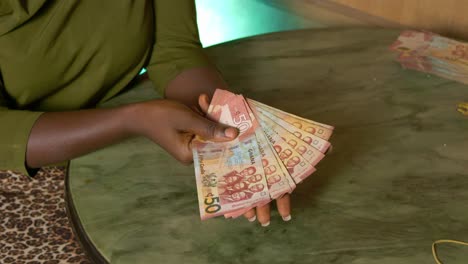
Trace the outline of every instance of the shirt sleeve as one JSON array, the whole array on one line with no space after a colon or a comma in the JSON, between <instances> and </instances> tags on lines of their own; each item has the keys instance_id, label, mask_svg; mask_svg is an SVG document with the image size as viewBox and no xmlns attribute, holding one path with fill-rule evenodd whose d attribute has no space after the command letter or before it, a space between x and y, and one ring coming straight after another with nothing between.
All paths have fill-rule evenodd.
<instances>
[{"instance_id":1,"label":"shirt sleeve","mask_svg":"<svg viewBox=\"0 0 468 264\"><path fill-rule=\"evenodd\" d=\"M165 88L170 81L183 71L192 68L207 66L214 66L205 53L200 42L197 24L195 0L154 0L155 26L155 42L149 64L147 68L149 77L155 85L157 90L164 96Z\"/></svg>"},{"instance_id":2,"label":"shirt sleeve","mask_svg":"<svg viewBox=\"0 0 468 264\"><path fill-rule=\"evenodd\" d=\"M26 167L26 153L27 145L30 133L34 124L42 113L40 112L35 112L16 110L9 110L6 99L3 95L4 88L2 83L0 80L0 170L12 170L26 175L33 176L37 172Z\"/></svg>"}]
</instances>

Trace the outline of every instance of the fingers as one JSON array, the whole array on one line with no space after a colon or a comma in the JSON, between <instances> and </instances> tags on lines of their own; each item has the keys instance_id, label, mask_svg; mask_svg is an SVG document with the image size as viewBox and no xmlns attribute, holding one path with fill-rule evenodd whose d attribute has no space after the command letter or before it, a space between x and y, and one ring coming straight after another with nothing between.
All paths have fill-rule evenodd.
<instances>
[{"instance_id":1,"label":"fingers","mask_svg":"<svg viewBox=\"0 0 468 264\"><path fill-rule=\"evenodd\" d=\"M158 137L153 139L157 143L176 159L183 164L188 165L193 162L193 156L192 151L189 145L193 138L193 134L187 133L179 133L175 131L173 132L166 133Z\"/></svg>"},{"instance_id":2,"label":"fingers","mask_svg":"<svg viewBox=\"0 0 468 264\"><path fill-rule=\"evenodd\" d=\"M290 199L290 194L286 194L282 197L277 199L277 205L278 211L284 221L290 221L291 219Z\"/></svg>"},{"instance_id":3,"label":"fingers","mask_svg":"<svg viewBox=\"0 0 468 264\"><path fill-rule=\"evenodd\" d=\"M258 220L264 228L265 227L269 225L270 225L270 205L268 202L268 204L258 207L257 208L257 216Z\"/></svg>"},{"instance_id":4,"label":"fingers","mask_svg":"<svg viewBox=\"0 0 468 264\"><path fill-rule=\"evenodd\" d=\"M190 133L180 133L178 143L179 141L179 147L177 148L179 151L178 155L176 157L179 161L180 162L185 165L189 165L193 163L192 140L193 142L194 135ZM178 145L173 143L172 145Z\"/></svg>"},{"instance_id":5,"label":"fingers","mask_svg":"<svg viewBox=\"0 0 468 264\"><path fill-rule=\"evenodd\" d=\"M249 222L253 222L257 219L264 228L270 225L270 203L262 206L257 207L256 209L252 209L243 215ZM278 211L280 215L285 222L292 220L291 214L290 203L290 194L285 194L280 198L276 199Z\"/></svg>"},{"instance_id":6,"label":"fingers","mask_svg":"<svg viewBox=\"0 0 468 264\"><path fill-rule=\"evenodd\" d=\"M198 102L200 107L204 114L207 114L209 108L210 100L207 94L201 94L198 99Z\"/></svg>"},{"instance_id":7,"label":"fingers","mask_svg":"<svg viewBox=\"0 0 468 264\"><path fill-rule=\"evenodd\" d=\"M238 129L226 126L221 124L217 124L207 119L203 119L202 123L198 122L199 126L193 129L194 133L202 137L206 140L212 140L210 141L220 142L232 140L238 136ZM209 96L205 94L201 94L198 99L199 106L204 113L207 114L210 104L210 100ZM198 121L202 121L199 118Z\"/></svg>"},{"instance_id":8,"label":"fingers","mask_svg":"<svg viewBox=\"0 0 468 264\"><path fill-rule=\"evenodd\" d=\"M229 141L235 139L238 135L238 129L233 127L229 127L225 125L213 122L203 117L197 115L193 115L192 118L187 125L187 131L191 132L198 135L204 139L216 142L220 142Z\"/></svg>"},{"instance_id":9,"label":"fingers","mask_svg":"<svg viewBox=\"0 0 468 264\"><path fill-rule=\"evenodd\" d=\"M246 217L249 222L254 222L256 220L256 216L255 209L252 209L250 210L246 213L244 215L245 219Z\"/></svg>"}]
</instances>

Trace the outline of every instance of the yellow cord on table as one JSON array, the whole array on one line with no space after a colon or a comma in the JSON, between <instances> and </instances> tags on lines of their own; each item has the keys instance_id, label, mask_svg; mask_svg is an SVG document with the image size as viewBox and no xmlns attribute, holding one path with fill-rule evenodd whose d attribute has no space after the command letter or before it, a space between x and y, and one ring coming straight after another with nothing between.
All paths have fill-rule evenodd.
<instances>
[{"instance_id":1,"label":"yellow cord on table","mask_svg":"<svg viewBox=\"0 0 468 264\"><path fill-rule=\"evenodd\" d=\"M433 256L437 264L443 264L440 260L437 255L436 248L436 246L437 244L448 243L461 245L468 246L468 242L459 241L455 240L441 239L443 240L438 240L434 242L433 242L432 246L432 250Z\"/></svg>"},{"instance_id":2,"label":"yellow cord on table","mask_svg":"<svg viewBox=\"0 0 468 264\"><path fill-rule=\"evenodd\" d=\"M468 116L468 102L462 102L457 105L457 111L466 116Z\"/></svg>"}]
</instances>

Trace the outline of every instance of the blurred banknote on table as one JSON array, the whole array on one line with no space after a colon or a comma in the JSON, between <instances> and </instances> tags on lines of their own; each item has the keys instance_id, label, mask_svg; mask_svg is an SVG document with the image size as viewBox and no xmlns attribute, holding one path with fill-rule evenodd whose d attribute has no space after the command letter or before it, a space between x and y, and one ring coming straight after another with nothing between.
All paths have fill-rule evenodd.
<instances>
[{"instance_id":1,"label":"blurred banknote on table","mask_svg":"<svg viewBox=\"0 0 468 264\"><path fill-rule=\"evenodd\" d=\"M436 75L448 79L454 80L468 85L468 43L463 42L448 38L434 33L422 31L407 30L402 32L396 41L390 46L390 50L398 52L397 62L398 60L403 67Z\"/></svg>"}]
</instances>

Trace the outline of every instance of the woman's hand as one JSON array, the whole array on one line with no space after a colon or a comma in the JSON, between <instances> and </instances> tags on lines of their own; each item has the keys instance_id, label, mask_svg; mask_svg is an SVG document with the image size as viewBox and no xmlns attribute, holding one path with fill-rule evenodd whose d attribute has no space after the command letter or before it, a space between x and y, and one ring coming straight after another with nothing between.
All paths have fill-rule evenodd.
<instances>
[{"instance_id":1,"label":"woman's hand","mask_svg":"<svg viewBox=\"0 0 468 264\"><path fill-rule=\"evenodd\" d=\"M266 205L252 209L243 215L251 222L254 222L257 218L259 222L260 222L262 226L267 227L270 223L270 204L266 204ZM279 213L284 221L288 221L291 220L290 207L290 194L285 194L280 198L276 199L277 208Z\"/></svg>"},{"instance_id":2,"label":"woman's hand","mask_svg":"<svg viewBox=\"0 0 468 264\"><path fill-rule=\"evenodd\" d=\"M214 122L197 113L187 106L175 101L169 100L154 100L141 103L134 104L133 107L132 121L127 125L133 130L135 134L142 135L150 139L162 147L176 159L185 164L190 164L193 159L191 145L193 139L197 135L206 140L217 142L229 141L235 139L238 134L238 129ZM200 96L200 103L207 108L207 96Z\"/></svg>"},{"instance_id":3,"label":"woman's hand","mask_svg":"<svg viewBox=\"0 0 468 264\"><path fill-rule=\"evenodd\" d=\"M266 205L255 208L250 210L246 213L244 215L250 222L254 222L257 218L260 223L263 226L267 227L270 223L270 204L266 204ZM277 208L279 213L284 221L288 221L291 220L290 207L290 194L285 194L280 198L276 199ZM201 110L206 114L208 110L210 100L207 95L201 95L199 98L199 105Z\"/></svg>"},{"instance_id":4,"label":"woman's hand","mask_svg":"<svg viewBox=\"0 0 468 264\"><path fill-rule=\"evenodd\" d=\"M225 89L229 89L226 83L214 68L206 67L204 68L190 69L177 76L174 80L170 82L166 90L166 97L181 102L197 111L201 110L206 115L209 106L210 98L213 94L216 88ZM258 219L262 226L268 226L270 223L270 204L268 204L249 211L244 216L252 222ZM291 219L290 210L290 198L289 194L286 194L282 197L277 199L277 204L278 210L284 221L288 221ZM198 96L201 94L207 94L205 95Z\"/></svg>"}]
</instances>

